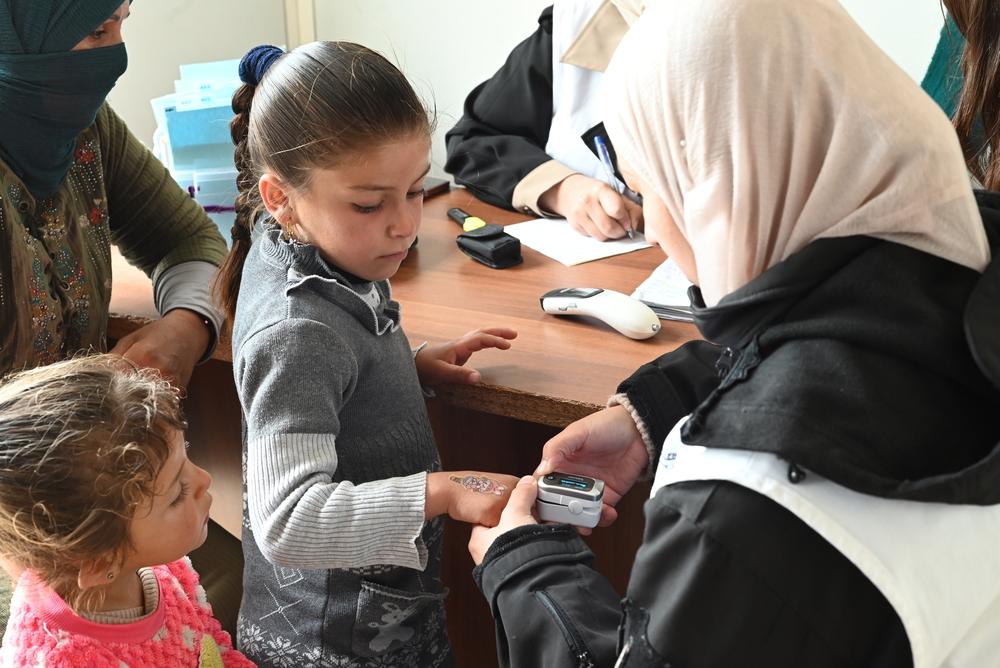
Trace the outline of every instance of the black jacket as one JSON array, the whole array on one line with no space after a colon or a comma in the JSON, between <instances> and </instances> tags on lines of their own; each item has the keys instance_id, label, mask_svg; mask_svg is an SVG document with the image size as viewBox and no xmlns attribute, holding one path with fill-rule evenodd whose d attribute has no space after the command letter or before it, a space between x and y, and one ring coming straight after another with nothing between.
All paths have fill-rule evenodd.
<instances>
[{"instance_id":1,"label":"black jacket","mask_svg":"<svg viewBox=\"0 0 1000 668\"><path fill-rule=\"evenodd\" d=\"M552 159L545 151L553 115L552 68L552 6L543 11L538 20L539 27L533 34L513 49L505 63L495 75L472 90L465 101L463 118L446 134L447 159L444 170L454 175L456 182L467 187L482 200L511 210L514 189L525 176L540 165Z\"/></svg>"},{"instance_id":2,"label":"black jacket","mask_svg":"<svg viewBox=\"0 0 1000 668\"><path fill-rule=\"evenodd\" d=\"M703 308L697 288L692 291L696 323L705 338L724 348L715 365L722 378L713 382L709 365L716 346L703 342L693 344L679 356L684 368L678 373L676 355L668 355L641 369L618 388L632 397L655 442L660 444L680 416L692 414L682 433L683 441L710 447L734 447L770 452L856 491L882 497L966 504L1000 504L1000 420L987 419L1000 404L1000 298L1000 262L994 261L984 275L914 249L865 236L818 240L710 308ZM1000 255L1000 195L980 193L981 210L994 253ZM664 412L664 386L688 393Z\"/></svg>"},{"instance_id":3,"label":"black jacket","mask_svg":"<svg viewBox=\"0 0 1000 668\"><path fill-rule=\"evenodd\" d=\"M681 417L692 414L684 439L708 446L733 446L775 452L809 474L810 469L855 490L880 496L978 504L999 502L1000 491L1000 259L994 260L983 275L907 247L863 237L817 241L709 309L697 308L699 328L706 337L722 344L694 343L643 367L621 385L658 444ZM663 487L646 505L646 529L621 609L616 592L591 565L592 555L573 530L565 526L528 526L506 533L491 548L475 574L496 618L501 663L514 666L612 666L621 649L629 649L622 666L910 666L909 644L898 617L876 588L841 554L785 509L749 490L727 482L690 482ZM977 195L995 258L1000 252L1000 196Z\"/></svg>"}]
</instances>

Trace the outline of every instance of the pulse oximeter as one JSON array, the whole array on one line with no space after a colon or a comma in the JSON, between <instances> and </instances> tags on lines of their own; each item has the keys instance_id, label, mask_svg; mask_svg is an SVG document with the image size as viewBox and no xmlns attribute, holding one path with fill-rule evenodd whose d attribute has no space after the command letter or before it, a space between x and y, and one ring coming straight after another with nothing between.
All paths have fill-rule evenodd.
<instances>
[{"instance_id":1,"label":"pulse oximeter","mask_svg":"<svg viewBox=\"0 0 1000 668\"><path fill-rule=\"evenodd\" d=\"M545 521L571 524L589 528L595 527L600 519L603 495L605 486L603 481L580 475L556 472L538 477L538 495L536 505L539 519Z\"/></svg>"}]
</instances>

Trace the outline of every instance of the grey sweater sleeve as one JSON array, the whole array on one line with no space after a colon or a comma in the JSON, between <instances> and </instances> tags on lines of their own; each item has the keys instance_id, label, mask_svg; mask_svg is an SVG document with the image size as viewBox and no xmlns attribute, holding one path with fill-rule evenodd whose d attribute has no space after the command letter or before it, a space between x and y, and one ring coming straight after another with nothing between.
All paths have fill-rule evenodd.
<instances>
[{"instance_id":1,"label":"grey sweater sleeve","mask_svg":"<svg viewBox=\"0 0 1000 668\"><path fill-rule=\"evenodd\" d=\"M218 267L208 262L198 261L178 263L161 273L154 287L154 299L157 310L161 315L178 308L188 309L208 319L213 328L212 342L201 361L207 361L213 353L226 317L214 304L211 292L211 287L216 275Z\"/></svg>"},{"instance_id":2,"label":"grey sweater sleeve","mask_svg":"<svg viewBox=\"0 0 1000 668\"><path fill-rule=\"evenodd\" d=\"M426 473L356 484L334 481L338 463L336 438L340 430L339 412L357 382L358 364L351 350L327 325L311 320L287 319L251 336L240 348L236 359L237 383L247 425L246 473L249 517L254 536L263 555L274 564L293 568L318 569L357 567L376 564L390 564L423 570L427 553L419 536L424 523Z\"/></svg>"}]
</instances>

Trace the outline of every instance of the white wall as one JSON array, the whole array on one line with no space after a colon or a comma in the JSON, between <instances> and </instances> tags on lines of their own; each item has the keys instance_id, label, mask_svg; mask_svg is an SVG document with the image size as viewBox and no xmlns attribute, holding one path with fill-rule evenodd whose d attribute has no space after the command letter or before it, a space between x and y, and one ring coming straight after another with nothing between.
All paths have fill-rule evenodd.
<instances>
[{"instance_id":1,"label":"white wall","mask_svg":"<svg viewBox=\"0 0 1000 668\"><path fill-rule=\"evenodd\" d=\"M249 48L261 43L285 44L284 4L282 0L161 0L137 2L132 5L130 17L124 25L124 35L129 55L129 68L110 95L109 101L138 137L147 145L151 144L154 122L149 100L174 90L173 81L179 77L178 65L183 64L241 57Z\"/></svg>"},{"instance_id":2,"label":"white wall","mask_svg":"<svg viewBox=\"0 0 1000 668\"><path fill-rule=\"evenodd\" d=\"M409 78L419 95L437 107L437 130L433 139L432 174L442 175L445 160L444 135L462 115L462 102L473 87L491 76L502 64L512 48L535 30L538 15L552 0L315 0L316 33L317 39L354 41L380 52L396 64Z\"/></svg>"},{"instance_id":3,"label":"white wall","mask_svg":"<svg viewBox=\"0 0 1000 668\"><path fill-rule=\"evenodd\" d=\"M511 49L535 29L538 13L553 0L314 0L315 32L318 39L357 41L385 54L407 74L421 96L437 106L438 128L434 136L432 173L443 175L444 134L460 116L466 93L497 70ZM149 99L172 91L179 64L240 57L249 47L261 43L287 44L285 25L285 0L168 0L135 3L124 30L131 65L110 96L111 102L141 140L150 143L154 126ZM878 44L918 82L924 76L943 21L939 0L840 0L847 10Z\"/></svg>"},{"instance_id":4,"label":"white wall","mask_svg":"<svg viewBox=\"0 0 1000 668\"><path fill-rule=\"evenodd\" d=\"M444 134L461 115L463 100L471 88L490 76L502 63L510 49L534 30L538 13L552 0L315 0L316 35L318 39L355 41L380 51L400 66L422 96L435 102L438 110L438 128L434 137L432 171L440 176L444 158ZM889 55L918 82L922 79L934 49L943 21L942 10L938 0L840 0L848 12Z\"/></svg>"},{"instance_id":5,"label":"white wall","mask_svg":"<svg viewBox=\"0 0 1000 668\"><path fill-rule=\"evenodd\" d=\"M882 49L913 78L919 83L925 74L944 22L944 12L938 0L839 0L855 20Z\"/></svg>"}]
</instances>

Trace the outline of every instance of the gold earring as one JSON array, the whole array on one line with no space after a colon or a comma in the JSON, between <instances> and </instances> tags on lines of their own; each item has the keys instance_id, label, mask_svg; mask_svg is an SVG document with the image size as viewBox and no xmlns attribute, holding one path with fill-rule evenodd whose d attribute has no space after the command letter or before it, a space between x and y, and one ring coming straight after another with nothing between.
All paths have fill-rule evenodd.
<instances>
[{"instance_id":1,"label":"gold earring","mask_svg":"<svg viewBox=\"0 0 1000 668\"><path fill-rule=\"evenodd\" d=\"M115 578L115 574L113 571L109 571L106 576L109 581L114 579Z\"/></svg>"},{"instance_id":2,"label":"gold earring","mask_svg":"<svg viewBox=\"0 0 1000 668\"><path fill-rule=\"evenodd\" d=\"M298 233L298 223L294 222L290 214L283 219L283 226L282 224L283 233L286 239L298 243L303 243L299 234Z\"/></svg>"}]
</instances>

